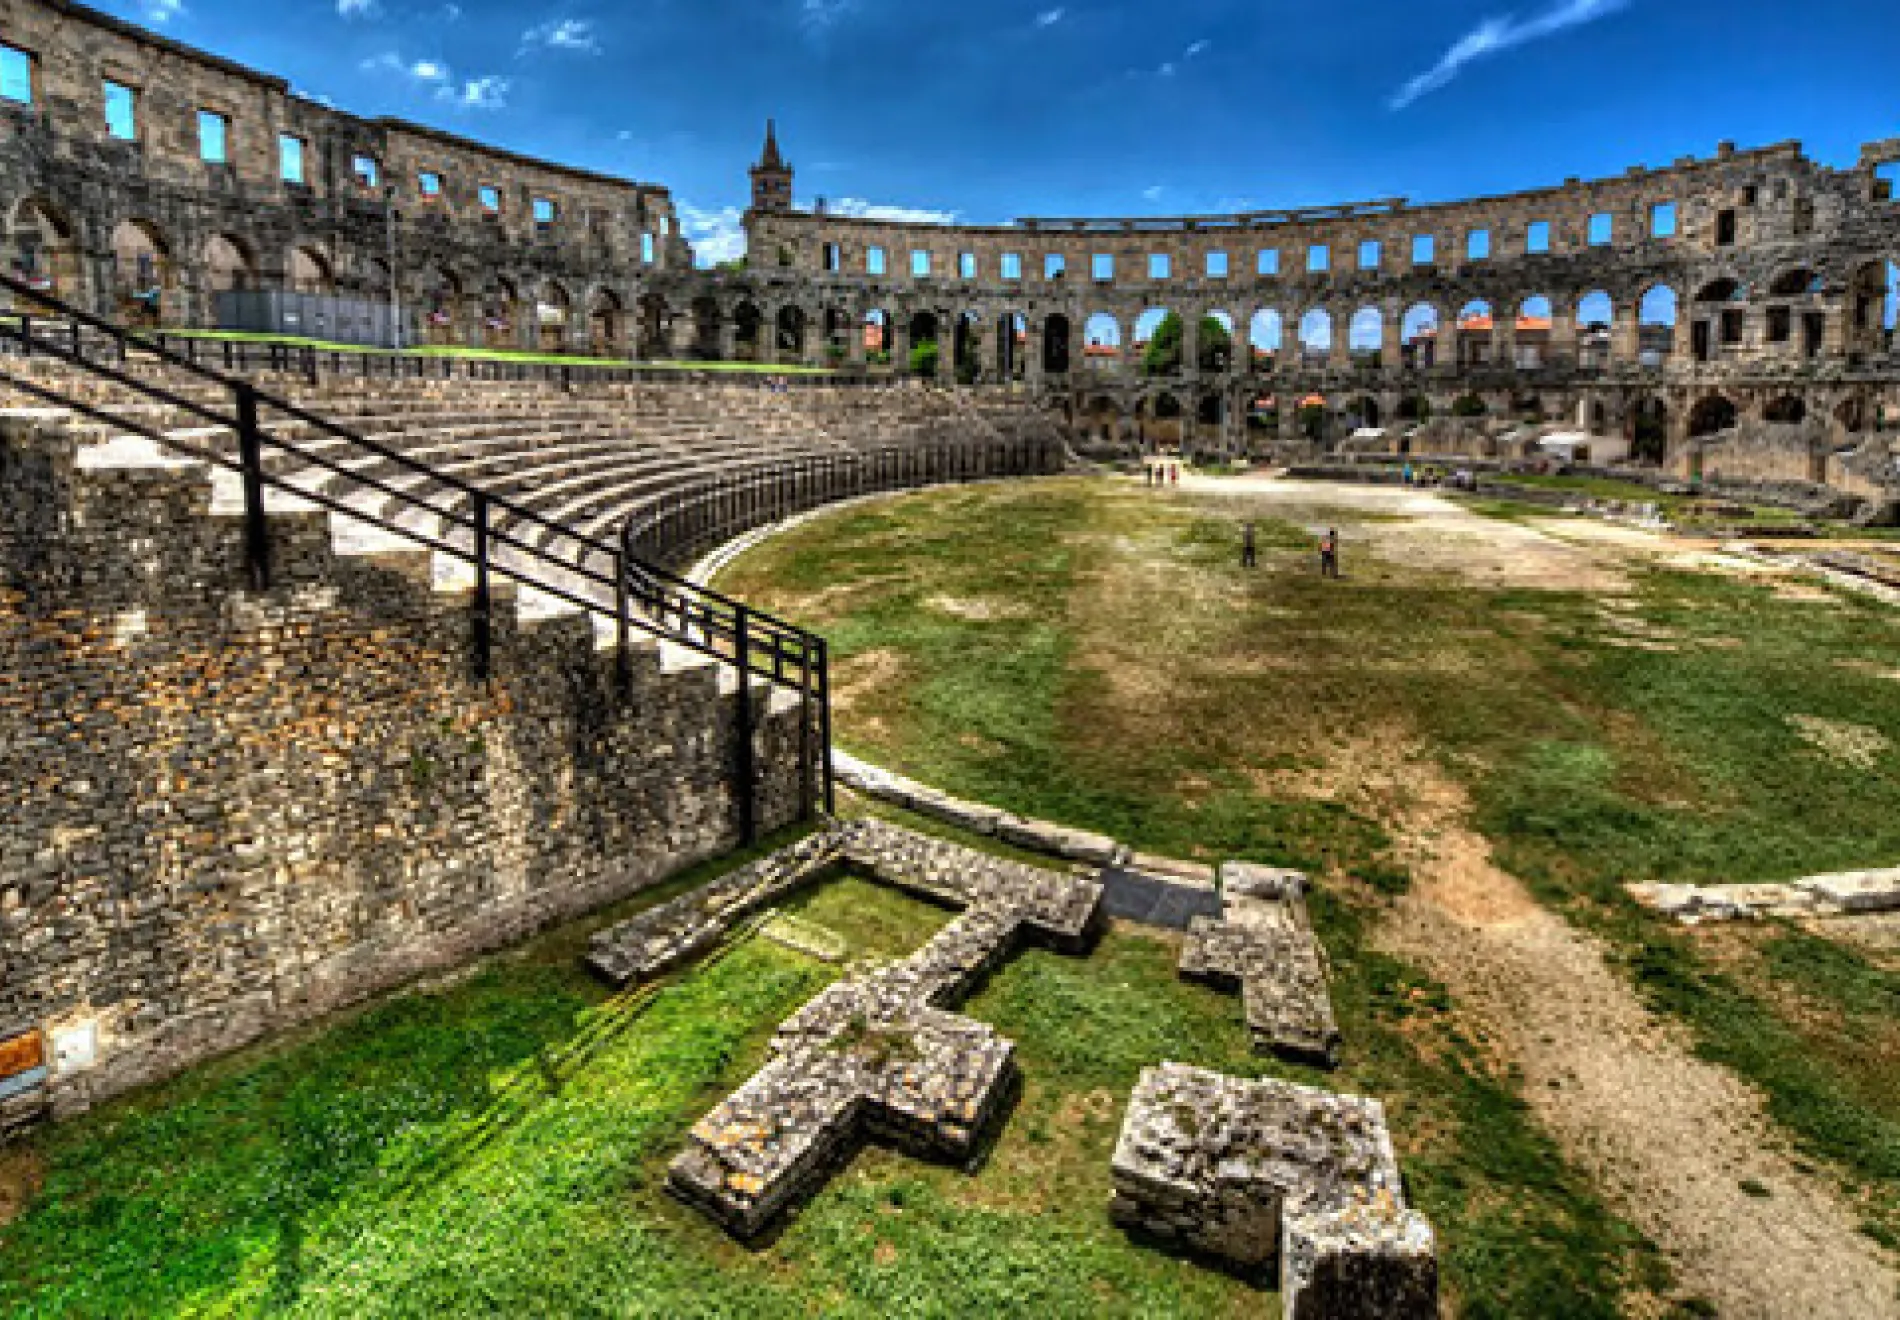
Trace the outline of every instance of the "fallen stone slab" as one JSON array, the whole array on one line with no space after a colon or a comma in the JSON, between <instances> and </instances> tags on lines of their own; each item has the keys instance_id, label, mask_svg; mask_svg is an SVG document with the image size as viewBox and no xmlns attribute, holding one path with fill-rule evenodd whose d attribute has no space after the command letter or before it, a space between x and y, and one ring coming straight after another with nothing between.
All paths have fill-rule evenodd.
<instances>
[{"instance_id":1,"label":"fallen stone slab","mask_svg":"<svg viewBox=\"0 0 1900 1320\"><path fill-rule=\"evenodd\" d=\"M1004 814L997 823L996 834L1002 841L1026 850L1104 866L1115 863L1123 852L1122 846L1108 836L1076 830L1039 820L1029 820Z\"/></svg>"},{"instance_id":2,"label":"fallen stone slab","mask_svg":"<svg viewBox=\"0 0 1900 1320\"><path fill-rule=\"evenodd\" d=\"M1291 1318L1365 1317L1369 1320L1428 1320L1438 1314L1435 1240L1428 1221L1407 1207L1382 1106L1376 1101L1273 1080L1251 1081L1169 1061L1143 1070L1129 1104L1112 1159L1111 1217L1129 1231L1254 1272L1279 1268L1283 1312Z\"/></svg>"},{"instance_id":3,"label":"fallen stone slab","mask_svg":"<svg viewBox=\"0 0 1900 1320\"><path fill-rule=\"evenodd\" d=\"M1629 884L1626 889L1639 904L1691 926L1704 921L1742 920L1775 917L1838 916L1900 910L1900 869L1878 869L1813 876L1789 883L1717 885L1669 884Z\"/></svg>"},{"instance_id":4,"label":"fallen stone slab","mask_svg":"<svg viewBox=\"0 0 1900 1320\"><path fill-rule=\"evenodd\" d=\"M1847 913L1864 913L1900 910L1900 868L1830 874L1811 877L1797 882L1795 887L1810 894L1818 901Z\"/></svg>"}]
</instances>

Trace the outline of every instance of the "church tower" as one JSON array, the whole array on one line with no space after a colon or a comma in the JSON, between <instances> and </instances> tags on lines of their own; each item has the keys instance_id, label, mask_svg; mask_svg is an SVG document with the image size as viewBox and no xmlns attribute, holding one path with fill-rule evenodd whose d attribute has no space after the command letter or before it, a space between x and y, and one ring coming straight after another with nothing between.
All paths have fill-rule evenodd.
<instances>
[{"instance_id":1,"label":"church tower","mask_svg":"<svg viewBox=\"0 0 1900 1320\"><path fill-rule=\"evenodd\" d=\"M774 122L768 118L766 137L761 159L750 171L752 186L751 210L762 213L785 212L792 210L793 169L783 161L776 139Z\"/></svg>"}]
</instances>

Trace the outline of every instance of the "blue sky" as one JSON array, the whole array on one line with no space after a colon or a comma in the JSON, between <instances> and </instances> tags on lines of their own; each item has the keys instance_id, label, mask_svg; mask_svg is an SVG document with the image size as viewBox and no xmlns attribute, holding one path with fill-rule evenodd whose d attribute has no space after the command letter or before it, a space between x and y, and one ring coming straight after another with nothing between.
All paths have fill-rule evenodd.
<instances>
[{"instance_id":1,"label":"blue sky","mask_svg":"<svg viewBox=\"0 0 1900 1320\"><path fill-rule=\"evenodd\" d=\"M103 0L103 7L192 43L286 76L297 89L359 113L400 115L562 161L671 185L693 237L713 256L730 255L765 117L776 116L802 205L822 194L837 207L991 223L1027 215L1174 214L1407 196L1418 202L1510 190L1709 153L1720 138L1751 146L1798 137L1823 161L1850 164L1861 141L1900 135L1899 0L1168 0L971 0L945 5L889 0L274 0Z\"/></svg>"}]
</instances>

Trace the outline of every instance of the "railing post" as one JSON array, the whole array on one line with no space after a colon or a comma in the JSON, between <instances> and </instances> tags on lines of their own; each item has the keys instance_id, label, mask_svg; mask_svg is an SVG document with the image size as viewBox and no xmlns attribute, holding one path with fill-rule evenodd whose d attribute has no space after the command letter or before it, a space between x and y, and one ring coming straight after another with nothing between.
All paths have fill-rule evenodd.
<instances>
[{"instance_id":1,"label":"railing post","mask_svg":"<svg viewBox=\"0 0 1900 1320\"><path fill-rule=\"evenodd\" d=\"M258 415L258 402L256 388L248 382L240 382L235 388L237 415L237 432L244 503L246 559L253 589L260 592L268 590L270 585L269 535L264 506L264 487L262 465L262 436Z\"/></svg>"},{"instance_id":2,"label":"railing post","mask_svg":"<svg viewBox=\"0 0 1900 1320\"><path fill-rule=\"evenodd\" d=\"M831 694L828 659L828 643L823 637L815 637L814 642L817 649L818 698L820 726L820 753L822 760L822 782L824 810L827 816L835 815L834 775L831 718Z\"/></svg>"},{"instance_id":3,"label":"railing post","mask_svg":"<svg viewBox=\"0 0 1900 1320\"><path fill-rule=\"evenodd\" d=\"M631 688L630 623L628 585L627 581L628 559L624 545L615 555L616 678L622 693L628 693Z\"/></svg>"},{"instance_id":4,"label":"railing post","mask_svg":"<svg viewBox=\"0 0 1900 1320\"><path fill-rule=\"evenodd\" d=\"M738 681L738 696L735 721L737 738L736 776L735 792L737 799L741 847L750 847L756 842L754 750L752 697L750 685L750 611L742 603L735 606L734 657Z\"/></svg>"},{"instance_id":5,"label":"railing post","mask_svg":"<svg viewBox=\"0 0 1900 1320\"><path fill-rule=\"evenodd\" d=\"M477 681L488 682L492 672L492 596L490 576L490 530L489 497L485 491L476 490L472 498L474 552L476 563L476 578L473 625L474 663Z\"/></svg>"}]
</instances>

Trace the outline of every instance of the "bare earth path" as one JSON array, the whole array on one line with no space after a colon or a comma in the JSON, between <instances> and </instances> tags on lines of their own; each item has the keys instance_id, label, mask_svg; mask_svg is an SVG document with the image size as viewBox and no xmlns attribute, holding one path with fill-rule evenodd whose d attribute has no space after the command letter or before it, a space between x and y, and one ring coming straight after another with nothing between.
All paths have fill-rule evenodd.
<instances>
[{"instance_id":1,"label":"bare earth path","mask_svg":"<svg viewBox=\"0 0 1900 1320\"><path fill-rule=\"evenodd\" d=\"M1488 843L1469 828L1463 792L1399 734L1339 748L1327 770L1276 787L1317 797L1341 797L1384 818L1404 844L1416 887L1398 902L1380 938L1390 949L1420 963L1450 987L1462 1011L1524 1072L1526 1099L1543 1125L1620 1210L1669 1253L1685 1288L1714 1302L1723 1316L1796 1320L1900 1318L1900 1274L1857 1228L1858 1219L1826 1171L1803 1172L1773 1130L1758 1094L1728 1070L1692 1056L1681 1033L1648 1013L1595 941L1535 902L1517 879L1490 864ZM1681 546L1619 529L1551 536L1533 526L1484 520L1431 495L1395 489L1249 480L1188 481L1185 487L1244 498L1262 513L1299 519L1303 510L1397 516L1404 522L1369 521L1360 531L1381 553L1413 563L1441 555L1483 583L1616 591L1621 561L1636 554L1680 561Z\"/></svg>"}]
</instances>

